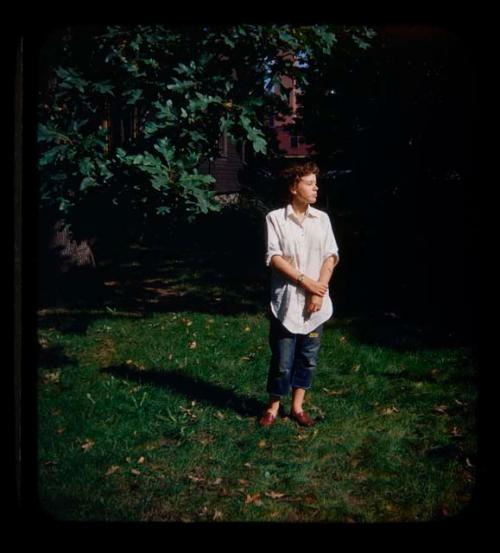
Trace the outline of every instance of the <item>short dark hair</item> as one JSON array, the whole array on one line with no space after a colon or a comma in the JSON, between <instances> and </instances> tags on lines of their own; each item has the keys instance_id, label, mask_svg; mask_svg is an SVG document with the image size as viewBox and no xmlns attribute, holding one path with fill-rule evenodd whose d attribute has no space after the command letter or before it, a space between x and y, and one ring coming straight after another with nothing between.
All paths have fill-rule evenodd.
<instances>
[{"instance_id":1,"label":"short dark hair","mask_svg":"<svg viewBox=\"0 0 500 553\"><path fill-rule=\"evenodd\" d=\"M319 175L319 168L314 162L308 161L307 162L295 163L283 170L282 175L285 180L287 189L295 184L300 181L301 178L307 175L312 174Z\"/></svg>"},{"instance_id":2,"label":"short dark hair","mask_svg":"<svg viewBox=\"0 0 500 553\"><path fill-rule=\"evenodd\" d=\"M284 184L283 193L283 200L289 202L292 200L292 195L290 191L290 187L299 182L301 178L307 175L312 174L319 175L319 168L314 162L308 161L303 162L295 162L281 172Z\"/></svg>"}]
</instances>

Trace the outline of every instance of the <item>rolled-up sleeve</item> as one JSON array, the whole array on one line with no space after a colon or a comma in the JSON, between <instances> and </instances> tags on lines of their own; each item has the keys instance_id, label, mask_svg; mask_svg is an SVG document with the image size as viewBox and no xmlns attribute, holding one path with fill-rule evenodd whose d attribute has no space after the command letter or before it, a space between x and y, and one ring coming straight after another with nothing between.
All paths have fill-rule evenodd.
<instances>
[{"instance_id":1,"label":"rolled-up sleeve","mask_svg":"<svg viewBox=\"0 0 500 553\"><path fill-rule=\"evenodd\" d=\"M330 218L326 213L325 222L325 245L324 249L323 262L332 255L336 257L336 265L339 261L339 249L336 241L331 222Z\"/></svg>"},{"instance_id":2,"label":"rolled-up sleeve","mask_svg":"<svg viewBox=\"0 0 500 553\"><path fill-rule=\"evenodd\" d=\"M278 233L274 222L269 213L266 217L267 239L266 266L270 265L272 257L275 255L283 255L283 252L280 246Z\"/></svg>"}]
</instances>

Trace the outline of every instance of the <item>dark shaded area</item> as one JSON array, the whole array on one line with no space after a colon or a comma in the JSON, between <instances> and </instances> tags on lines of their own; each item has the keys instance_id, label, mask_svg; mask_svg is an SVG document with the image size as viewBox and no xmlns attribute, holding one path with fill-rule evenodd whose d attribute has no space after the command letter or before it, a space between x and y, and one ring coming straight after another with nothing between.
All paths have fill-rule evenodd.
<instances>
[{"instance_id":1,"label":"dark shaded area","mask_svg":"<svg viewBox=\"0 0 500 553\"><path fill-rule=\"evenodd\" d=\"M372 47L361 55L348 51L340 52L313 73L313 81L304 98L302 134L316 147L316 160L322 169L319 201L331 215L341 249L342 265L334 279L338 311L347 314L394 313L400 318L450 329L470 344L477 338L479 274L471 255L479 245L479 206L481 190L478 148L479 126L479 61L468 36L443 27L410 25L376 28L379 34Z\"/></svg>"},{"instance_id":2,"label":"dark shaded area","mask_svg":"<svg viewBox=\"0 0 500 553\"><path fill-rule=\"evenodd\" d=\"M363 343L383 347L389 347L396 350L409 351L427 348L457 348L471 342L471 337L464 336L460 328L449 325L442 321L423 320L417 321L409 317L403 318L392 313L376 313L366 314L350 321L347 327L353 338Z\"/></svg>"},{"instance_id":3,"label":"dark shaded area","mask_svg":"<svg viewBox=\"0 0 500 553\"><path fill-rule=\"evenodd\" d=\"M176 370L170 371L149 371L140 373L125 365L116 365L101 370L118 378L124 378L142 384L149 384L172 391L185 397L190 400L195 400L201 403L207 403L219 409L231 409L240 415L247 417L259 416L267 405L263 402L256 399L240 395L227 388L196 379Z\"/></svg>"},{"instance_id":4,"label":"dark shaded area","mask_svg":"<svg viewBox=\"0 0 500 553\"><path fill-rule=\"evenodd\" d=\"M115 233L99 235L94 242L93 249L97 267L74 267L66 273L58 271L56 259L39 246L38 305L43 315L39 322L44 326L55 326L66 332L85 332L91 322L104 316L147 317L156 313L183 311L193 311L217 315L234 315L240 313L259 313L266 310L268 302L269 274L264 264L265 240L262 222L257 213L230 207L223 212L208 215L191 225L185 220L156 218L141 241L118 240ZM77 237L89 236L82 232Z\"/></svg>"},{"instance_id":5,"label":"dark shaded area","mask_svg":"<svg viewBox=\"0 0 500 553\"><path fill-rule=\"evenodd\" d=\"M47 348L39 347L38 352L38 366L48 369L49 368L59 368L65 366L76 366L76 361L63 353L64 349L62 346L52 346Z\"/></svg>"}]
</instances>

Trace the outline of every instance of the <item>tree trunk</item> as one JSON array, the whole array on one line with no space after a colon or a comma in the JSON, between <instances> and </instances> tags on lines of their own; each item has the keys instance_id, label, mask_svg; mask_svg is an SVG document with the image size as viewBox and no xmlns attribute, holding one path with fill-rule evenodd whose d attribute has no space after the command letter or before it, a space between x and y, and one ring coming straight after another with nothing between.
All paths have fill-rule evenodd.
<instances>
[{"instance_id":1,"label":"tree trunk","mask_svg":"<svg viewBox=\"0 0 500 553\"><path fill-rule=\"evenodd\" d=\"M58 306L68 306L75 303L79 304L97 300L97 293L99 289L99 281L94 254L91 247L92 239L84 239L79 241L75 239L66 221L59 219L53 224L49 224L48 232L40 245L41 277L40 282L40 299L43 304L54 304Z\"/></svg>"}]
</instances>

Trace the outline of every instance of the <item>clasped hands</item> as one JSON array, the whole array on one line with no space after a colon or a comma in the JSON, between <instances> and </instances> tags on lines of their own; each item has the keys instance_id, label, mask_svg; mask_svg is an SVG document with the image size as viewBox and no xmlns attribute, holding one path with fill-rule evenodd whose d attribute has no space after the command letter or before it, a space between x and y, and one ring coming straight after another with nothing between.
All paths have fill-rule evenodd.
<instances>
[{"instance_id":1,"label":"clasped hands","mask_svg":"<svg viewBox=\"0 0 500 553\"><path fill-rule=\"evenodd\" d=\"M328 286L321 282L315 281L311 279L306 277L303 282L304 288L307 292L306 299L306 312L310 314L311 313L319 311L321 309L323 302L323 298L328 290Z\"/></svg>"}]
</instances>

